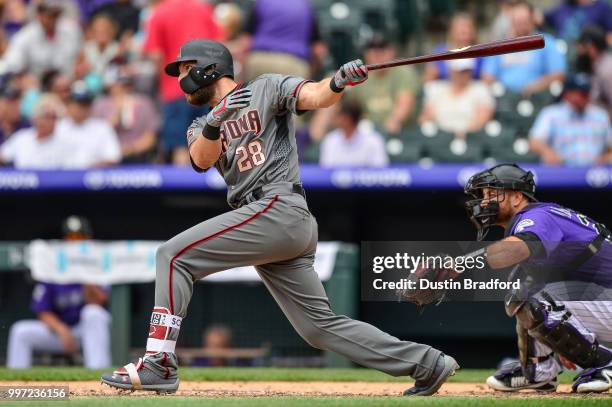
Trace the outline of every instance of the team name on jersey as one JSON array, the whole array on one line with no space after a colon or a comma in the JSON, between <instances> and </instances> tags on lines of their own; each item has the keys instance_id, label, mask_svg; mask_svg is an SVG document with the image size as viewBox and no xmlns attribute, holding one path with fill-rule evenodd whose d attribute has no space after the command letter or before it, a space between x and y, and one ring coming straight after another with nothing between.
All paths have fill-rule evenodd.
<instances>
[{"instance_id":1,"label":"team name on jersey","mask_svg":"<svg viewBox=\"0 0 612 407\"><path fill-rule=\"evenodd\" d=\"M225 121L221 130L221 135L230 140L237 139L248 133L254 133L257 137L261 131L261 122L258 110L253 109L247 112L237 119L235 120L229 120Z\"/></svg>"}]
</instances>

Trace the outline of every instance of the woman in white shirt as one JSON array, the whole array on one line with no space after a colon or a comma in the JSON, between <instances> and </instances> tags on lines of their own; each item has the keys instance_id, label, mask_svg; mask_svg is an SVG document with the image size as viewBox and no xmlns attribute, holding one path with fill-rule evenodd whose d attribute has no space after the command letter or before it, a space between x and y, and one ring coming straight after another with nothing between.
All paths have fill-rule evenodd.
<instances>
[{"instance_id":1,"label":"woman in white shirt","mask_svg":"<svg viewBox=\"0 0 612 407\"><path fill-rule=\"evenodd\" d=\"M483 82L471 80L471 76L475 61L471 59L462 59L449 61L450 75L450 81L433 81L425 85L425 96L424 107L419 119L419 123L433 122L442 130L453 133L460 137L469 132L479 131L494 115L495 102L487 86Z\"/></svg>"}]
</instances>

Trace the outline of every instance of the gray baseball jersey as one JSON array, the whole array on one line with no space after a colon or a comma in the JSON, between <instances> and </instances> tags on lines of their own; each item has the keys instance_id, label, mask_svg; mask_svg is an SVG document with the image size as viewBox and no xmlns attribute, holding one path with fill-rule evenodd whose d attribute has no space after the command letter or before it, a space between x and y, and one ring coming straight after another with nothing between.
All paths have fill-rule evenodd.
<instances>
[{"instance_id":1,"label":"gray baseball jersey","mask_svg":"<svg viewBox=\"0 0 612 407\"><path fill-rule=\"evenodd\" d=\"M233 112L221 127L222 153L215 166L224 179L228 187L227 199L230 206L237 207L240 201L252 191L261 186L279 182L299 183L300 179L294 124L291 114L299 114L296 107L298 95L303 85L309 81L302 78L275 74L266 74L258 77L252 81L236 88L248 88L252 90L252 97L249 107ZM202 117L195 120L186 132L189 147L201 133L206 123L206 118ZM196 171L203 171L195 167Z\"/></svg>"},{"instance_id":2,"label":"gray baseball jersey","mask_svg":"<svg viewBox=\"0 0 612 407\"><path fill-rule=\"evenodd\" d=\"M303 79L278 75L264 75L245 85L252 89L251 106L234 113L222 126L223 153L215 165L228 184L228 202L238 208L202 222L179 234L159 247L156 257L155 312L152 317L147 348L146 367L167 379L176 379L178 366L174 350L181 326L162 325L159 313L172 314L174 319L186 317L194 282L211 274L236 267L254 265L263 282L298 333L312 346L336 352L363 366L374 368L393 375L409 375L418 380L427 380L432 374L442 352L427 345L398 339L366 323L333 313L321 282L313 266L318 237L317 222L308 209L305 197L286 187L300 180L292 117L301 87L307 82ZM205 123L204 118L194 121L187 134L190 144L200 135ZM238 203L260 185L264 195L243 205Z\"/></svg>"}]
</instances>

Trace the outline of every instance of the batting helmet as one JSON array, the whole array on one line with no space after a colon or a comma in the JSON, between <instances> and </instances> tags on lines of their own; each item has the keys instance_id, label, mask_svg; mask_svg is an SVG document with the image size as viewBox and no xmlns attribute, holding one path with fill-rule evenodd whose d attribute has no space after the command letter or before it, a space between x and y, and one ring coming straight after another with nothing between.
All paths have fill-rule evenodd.
<instances>
[{"instance_id":1,"label":"batting helmet","mask_svg":"<svg viewBox=\"0 0 612 407\"><path fill-rule=\"evenodd\" d=\"M494 225L497 220L499 213L499 194L496 201L489 201L484 208L481 204L484 199L483 188L489 188L494 189L519 191L531 201L538 201L535 197L536 187L532 171L526 171L515 164L501 164L488 169L473 175L466 184L464 190L465 194L472 198L465 203L465 207L471 220L478 230L478 240L482 240L485 236L489 228Z\"/></svg>"},{"instance_id":2,"label":"batting helmet","mask_svg":"<svg viewBox=\"0 0 612 407\"><path fill-rule=\"evenodd\" d=\"M222 44L216 41L200 39L195 39L187 42L181 46L178 57L172 62L166 65L165 71L168 75L176 77L180 76L179 67L181 62L193 61L196 64L190 69L188 74L180 80L181 89L186 93L191 94L203 87L209 85L218 79L225 76L234 78L233 58L228 49Z\"/></svg>"}]
</instances>

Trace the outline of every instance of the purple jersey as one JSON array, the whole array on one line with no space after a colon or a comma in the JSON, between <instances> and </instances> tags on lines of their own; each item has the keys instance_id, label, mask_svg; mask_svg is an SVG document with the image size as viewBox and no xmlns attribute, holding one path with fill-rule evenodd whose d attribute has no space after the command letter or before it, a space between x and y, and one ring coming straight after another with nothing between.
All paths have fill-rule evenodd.
<instances>
[{"instance_id":1,"label":"purple jersey","mask_svg":"<svg viewBox=\"0 0 612 407\"><path fill-rule=\"evenodd\" d=\"M596 228L597 222L575 211L553 203L535 203L518 212L513 218L508 235L532 234L542 243L543 252L529 260L530 265L557 268L561 268L575 260L600 233ZM567 271L564 279L577 280L591 282L607 287L612 287L612 246L609 241L604 241L599 251L575 269Z\"/></svg>"},{"instance_id":2,"label":"purple jersey","mask_svg":"<svg viewBox=\"0 0 612 407\"><path fill-rule=\"evenodd\" d=\"M58 318L69 326L73 326L79 322L81 310L85 304L83 289L82 284L64 284L38 283L34 288L31 306L31 309L36 313L47 311L56 314Z\"/></svg>"}]
</instances>

